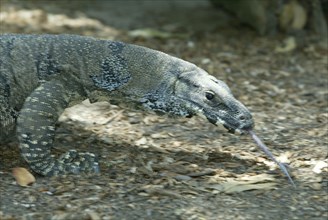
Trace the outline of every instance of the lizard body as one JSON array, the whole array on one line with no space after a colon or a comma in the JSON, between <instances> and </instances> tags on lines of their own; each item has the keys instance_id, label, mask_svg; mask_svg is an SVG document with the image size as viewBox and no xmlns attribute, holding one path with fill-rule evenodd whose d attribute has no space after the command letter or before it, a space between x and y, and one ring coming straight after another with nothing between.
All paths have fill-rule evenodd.
<instances>
[{"instance_id":1,"label":"lizard body","mask_svg":"<svg viewBox=\"0 0 328 220\"><path fill-rule=\"evenodd\" d=\"M193 64L162 52L139 46L117 42L73 35L29 35L5 34L0 36L0 143L12 136L17 136L22 155L33 170L42 175L53 175L69 173L98 172L98 163L93 154L89 153L80 153L72 150L58 158L54 158L51 153L55 131L55 124L65 108L87 98L94 102L101 98L127 103L161 113L187 117L195 115L202 115L214 124L222 123L229 131L238 131L242 133L252 128L253 124L252 116L245 106L235 99L227 85Z\"/></svg>"}]
</instances>

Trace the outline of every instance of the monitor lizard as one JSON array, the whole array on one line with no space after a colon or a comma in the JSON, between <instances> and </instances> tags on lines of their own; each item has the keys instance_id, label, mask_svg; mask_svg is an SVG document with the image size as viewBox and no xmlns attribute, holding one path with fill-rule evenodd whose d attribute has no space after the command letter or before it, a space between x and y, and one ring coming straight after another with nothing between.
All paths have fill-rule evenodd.
<instances>
[{"instance_id":1,"label":"monitor lizard","mask_svg":"<svg viewBox=\"0 0 328 220\"><path fill-rule=\"evenodd\" d=\"M236 132L244 133L253 128L254 124L250 111L234 97L228 86L202 69L191 63L156 50L116 41L105 40L75 35L43 35L1 34L0 39L0 143L12 136L18 137L21 154L33 171L42 175L49 176L73 173L74 174L93 172L99 172L99 165L95 155L91 153L85 153L71 150L56 159L51 153L55 134L55 125L59 117L66 108L88 98L93 102L102 99L112 100L129 104L136 107L155 111L159 113L185 117L196 115L202 116L215 125L222 124L231 132Z\"/></svg>"}]
</instances>

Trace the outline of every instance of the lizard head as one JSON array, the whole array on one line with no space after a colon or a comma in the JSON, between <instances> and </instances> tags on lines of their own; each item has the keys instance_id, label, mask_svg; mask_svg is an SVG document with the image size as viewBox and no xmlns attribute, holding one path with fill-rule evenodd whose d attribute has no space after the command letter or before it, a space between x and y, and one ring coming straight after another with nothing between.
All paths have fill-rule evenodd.
<instances>
[{"instance_id":1,"label":"lizard head","mask_svg":"<svg viewBox=\"0 0 328 220\"><path fill-rule=\"evenodd\" d=\"M175 84L174 92L175 97L181 100L188 109L198 115L204 116L212 123L216 125L221 124L232 133L236 131L240 133L243 133L253 128L254 124L251 114L248 109L233 96L228 86L223 82L210 75L203 70L197 67L198 68L180 74Z\"/></svg>"}]
</instances>

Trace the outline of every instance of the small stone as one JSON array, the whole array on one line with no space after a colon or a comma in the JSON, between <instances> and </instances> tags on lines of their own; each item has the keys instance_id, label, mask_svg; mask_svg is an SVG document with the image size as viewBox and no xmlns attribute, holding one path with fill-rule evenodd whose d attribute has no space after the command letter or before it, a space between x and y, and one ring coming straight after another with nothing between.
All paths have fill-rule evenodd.
<instances>
[{"instance_id":1,"label":"small stone","mask_svg":"<svg viewBox=\"0 0 328 220\"><path fill-rule=\"evenodd\" d=\"M189 180L192 179L191 177L184 175L177 175L174 177L176 180L187 181Z\"/></svg>"},{"instance_id":2,"label":"small stone","mask_svg":"<svg viewBox=\"0 0 328 220\"><path fill-rule=\"evenodd\" d=\"M322 188L322 187L321 183L314 183L310 185L311 188L315 190L321 190Z\"/></svg>"}]
</instances>

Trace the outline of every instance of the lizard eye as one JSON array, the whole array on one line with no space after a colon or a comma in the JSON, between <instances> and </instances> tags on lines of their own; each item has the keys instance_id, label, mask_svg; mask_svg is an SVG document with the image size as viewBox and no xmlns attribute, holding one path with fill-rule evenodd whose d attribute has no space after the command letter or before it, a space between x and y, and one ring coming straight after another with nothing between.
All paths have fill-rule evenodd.
<instances>
[{"instance_id":1,"label":"lizard eye","mask_svg":"<svg viewBox=\"0 0 328 220\"><path fill-rule=\"evenodd\" d=\"M211 91L206 91L205 94L205 98L206 96L207 100L211 100L214 99L215 96L213 92Z\"/></svg>"}]
</instances>

